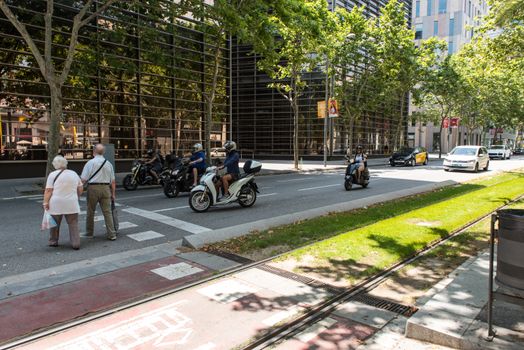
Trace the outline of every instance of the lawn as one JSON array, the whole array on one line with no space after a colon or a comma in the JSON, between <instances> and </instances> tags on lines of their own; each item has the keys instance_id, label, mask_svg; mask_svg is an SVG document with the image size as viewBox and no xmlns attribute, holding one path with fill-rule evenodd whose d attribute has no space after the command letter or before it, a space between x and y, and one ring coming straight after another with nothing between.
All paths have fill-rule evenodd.
<instances>
[{"instance_id":1,"label":"lawn","mask_svg":"<svg viewBox=\"0 0 524 350\"><path fill-rule=\"evenodd\" d=\"M477 181L378 205L364 209L312 219L298 224L284 226L272 230L254 234L214 245L214 248L222 249L252 257L262 252L262 256L295 249L278 259L277 264L285 268L291 268L300 273L306 273L336 281L350 282L372 274L389 266L421 249L430 243L450 233L524 193L524 174L520 172L512 172Z\"/></svg>"}]
</instances>

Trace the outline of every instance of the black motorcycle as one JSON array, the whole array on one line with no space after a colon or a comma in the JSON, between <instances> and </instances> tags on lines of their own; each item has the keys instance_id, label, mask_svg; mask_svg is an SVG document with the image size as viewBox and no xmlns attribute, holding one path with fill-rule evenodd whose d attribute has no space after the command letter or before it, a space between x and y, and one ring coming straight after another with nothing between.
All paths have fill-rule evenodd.
<instances>
[{"instance_id":1,"label":"black motorcycle","mask_svg":"<svg viewBox=\"0 0 524 350\"><path fill-rule=\"evenodd\" d=\"M370 178L370 174L367 165L360 175L360 178L357 178L357 174L358 164L356 163L350 163L347 167L346 171L345 178L344 186L347 191L351 190L354 184L361 185L364 189L368 186Z\"/></svg>"},{"instance_id":2,"label":"black motorcycle","mask_svg":"<svg viewBox=\"0 0 524 350\"><path fill-rule=\"evenodd\" d=\"M144 164L144 162L140 160L134 160L133 163L131 173L125 176L123 181L123 185L126 190L131 191L136 190L139 185L141 186L160 185L163 186L164 182L169 178L170 172L169 168L163 168L161 172L158 174L160 181L159 185L150 172L151 166Z\"/></svg>"},{"instance_id":3,"label":"black motorcycle","mask_svg":"<svg viewBox=\"0 0 524 350\"><path fill-rule=\"evenodd\" d=\"M168 198L173 198L177 197L180 192L190 192L193 181L193 175L192 170L189 159L183 158L175 163L175 168L170 171L169 179L168 177L163 185L164 193Z\"/></svg>"}]
</instances>

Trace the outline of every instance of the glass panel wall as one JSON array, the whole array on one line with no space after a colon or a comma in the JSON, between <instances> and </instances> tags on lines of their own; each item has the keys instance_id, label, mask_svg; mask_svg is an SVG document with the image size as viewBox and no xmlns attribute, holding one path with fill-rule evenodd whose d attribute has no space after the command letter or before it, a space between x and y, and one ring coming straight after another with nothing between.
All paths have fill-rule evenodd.
<instances>
[{"instance_id":1,"label":"glass panel wall","mask_svg":"<svg viewBox=\"0 0 524 350\"><path fill-rule=\"evenodd\" d=\"M208 92L212 83L213 49L217 40L212 29L190 13L174 13L171 0L153 2L154 6L145 1L132 5L125 4L111 8L80 31L79 47L70 75L63 89L64 111L61 121L61 150L68 158L81 159L90 157L92 144L99 142L115 144L117 158L138 158L147 148L158 148L165 154L172 152L180 154L188 151L194 142L203 142L203 134L205 106L202 93ZM0 160L35 160L46 159L46 147L49 128L49 91L32 55L16 30L5 17L0 15ZM218 87L212 130L212 139L221 144L226 138L229 127L229 44L221 40ZM67 0L55 0L53 55L58 66L62 64L74 15L78 12L74 2ZM45 0L30 0L22 2L12 0L7 2L36 40L38 46L43 50Z\"/></svg>"}]
</instances>

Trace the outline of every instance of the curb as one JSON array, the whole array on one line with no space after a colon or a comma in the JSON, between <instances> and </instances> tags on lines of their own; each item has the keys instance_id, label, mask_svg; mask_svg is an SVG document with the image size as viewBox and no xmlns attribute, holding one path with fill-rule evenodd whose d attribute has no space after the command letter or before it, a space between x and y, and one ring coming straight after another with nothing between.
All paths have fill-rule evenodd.
<instances>
[{"instance_id":1,"label":"curb","mask_svg":"<svg viewBox=\"0 0 524 350\"><path fill-rule=\"evenodd\" d=\"M271 220L264 219L223 229L219 229L188 236L183 238L183 245L194 249L198 249L206 245L246 235L254 231L264 231L279 226L291 224L298 221L311 219L333 213L345 212L364 207L427 192L457 184L455 181L448 180L443 182L424 185L405 190L396 191L385 194L377 195L361 199L357 202L353 201L339 203L332 205L312 209L297 213L288 214L272 218Z\"/></svg>"}]
</instances>

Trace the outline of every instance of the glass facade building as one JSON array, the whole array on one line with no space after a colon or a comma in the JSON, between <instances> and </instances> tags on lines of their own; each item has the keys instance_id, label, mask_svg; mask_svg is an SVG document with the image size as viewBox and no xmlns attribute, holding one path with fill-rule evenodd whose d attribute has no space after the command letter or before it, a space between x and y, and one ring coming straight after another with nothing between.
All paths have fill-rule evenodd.
<instances>
[{"instance_id":1,"label":"glass facade building","mask_svg":"<svg viewBox=\"0 0 524 350\"><path fill-rule=\"evenodd\" d=\"M275 89L268 88L269 77L256 69L258 56L250 54L250 47L233 45L232 71L233 75L233 137L243 149L260 157L285 158L293 157L293 117L290 105ZM331 155L344 154L349 145L361 144L370 155L387 154L393 137L392 131L398 122L398 112L379 108L368 111L356 124L352 139L348 138L349 132L342 118L330 118L328 129L328 151ZM299 146L300 157L314 157L323 154L323 142L324 120L317 117L317 103L325 99L326 82L322 67L315 71L304 75L308 85L307 91L300 97ZM350 9L356 6L365 6L365 14L370 17L378 17L382 7L386 5L387 1L357 0L337 0L334 4L330 3L331 8L335 6ZM404 5L407 22L411 24L411 0L405 0ZM407 111L403 124L403 130L407 130ZM372 90L366 93L373 94Z\"/></svg>"},{"instance_id":2,"label":"glass facade building","mask_svg":"<svg viewBox=\"0 0 524 350\"><path fill-rule=\"evenodd\" d=\"M140 157L147 148L159 148L164 153L174 152L178 154L188 151L195 142L201 142L205 111L204 94L208 93L212 82L213 56L216 39L212 28L195 19L191 13L171 14L167 10L173 1L158 2L153 9L143 2L130 8L125 5L119 8L113 7L94 20L80 32L79 47L70 75L63 89L64 101L64 112L61 122L61 150L69 159L81 159L90 155L89 147L96 142L115 144L117 159ZM0 15L0 76L1 160L34 160L45 159L45 148L49 125L49 90L32 56L18 33L5 17ZM223 42L220 51L218 89L213 111L214 117L211 136L215 144L221 144L227 137L230 125L229 52L228 42ZM29 0L24 2L12 1L12 9L26 26L43 52L45 0ZM55 1L53 54L63 58L74 15L79 11L72 6L73 1ZM55 62L60 67L63 61L56 57Z\"/></svg>"},{"instance_id":3,"label":"glass facade building","mask_svg":"<svg viewBox=\"0 0 524 350\"><path fill-rule=\"evenodd\" d=\"M165 154L173 152L180 156L196 142L203 142L206 107L204 94L209 93L212 84L213 52L216 41L213 27L205 25L205 13L200 19L191 13L170 13L171 0L158 0L154 8L146 1L131 6L123 2L117 7L112 7L81 30L78 50L70 75L63 89L64 112L60 122L61 134L61 151L67 158L81 162L90 157L92 144L99 142L115 145L117 169L119 160L129 160L142 155L147 148L158 148ZM292 157L292 115L289 103L273 89L267 87L270 79L256 68L257 56L252 54L249 47L225 40L221 42L217 94L213 108L212 147L219 147L227 138L237 141L240 149L257 157ZM49 128L49 90L31 53L15 28L0 11L0 160L5 164L23 160L43 162L46 157L46 147ZM341 118L330 120L329 131L330 153L340 153L351 143L363 144L370 154L381 154L386 152L395 117L379 108L368 112L355 126L354 139L349 141ZM317 117L317 102L325 98L325 77L322 68L306 74L308 89L300 101L300 156L314 156L322 153L324 121ZM71 0L55 0L52 52L58 67L62 65L69 39L72 18L78 13L78 3ZM9 0L10 6L43 52L45 0ZM338 0L330 6L342 7L365 6L365 15L376 17L387 0ZM411 21L411 1L404 0L407 20Z\"/></svg>"}]
</instances>

